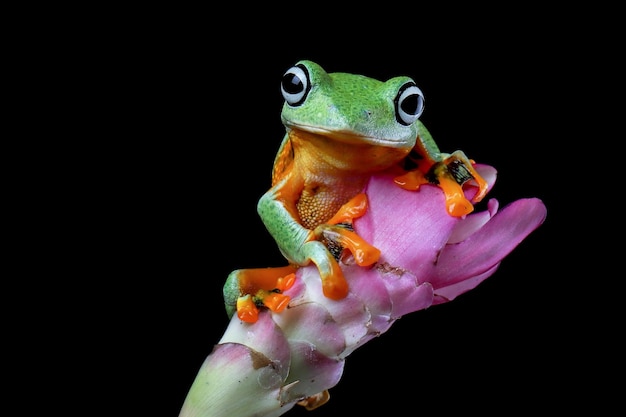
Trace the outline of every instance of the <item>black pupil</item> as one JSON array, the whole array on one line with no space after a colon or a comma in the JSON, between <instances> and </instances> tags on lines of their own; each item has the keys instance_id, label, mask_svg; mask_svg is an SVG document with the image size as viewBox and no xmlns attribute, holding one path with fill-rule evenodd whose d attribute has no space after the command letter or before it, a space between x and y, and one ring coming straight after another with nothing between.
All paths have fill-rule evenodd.
<instances>
[{"instance_id":1,"label":"black pupil","mask_svg":"<svg viewBox=\"0 0 626 417\"><path fill-rule=\"evenodd\" d=\"M296 93L301 92L303 88L303 84L301 80L294 74L289 73L285 75L283 79L283 87L286 92L292 94Z\"/></svg>"},{"instance_id":2,"label":"black pupil","mask_svg":"<svg viewBox=\"0 0 626 417\"><path fill-rule=\"evenodd\" d=\"M402 101L401 106L402 110L408 114L416 114L418 109L418 94L413 94L409 96L408 96Z\"/></svg>"}]
</instances>

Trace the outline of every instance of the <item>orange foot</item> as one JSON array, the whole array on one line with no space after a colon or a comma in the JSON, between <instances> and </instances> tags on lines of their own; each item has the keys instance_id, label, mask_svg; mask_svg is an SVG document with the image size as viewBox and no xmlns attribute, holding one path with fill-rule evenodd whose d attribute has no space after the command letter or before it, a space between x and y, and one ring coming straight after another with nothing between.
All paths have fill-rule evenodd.
<instances>
[{"instance_id":1,"label":"orange foot","mask_svg":"<svg viewBox=\"0 0 626 417\"><path fill-rule=\"evenodd\" d=\"M350 229L354 219L363 216L367 209L367 199L366 194L362 193L357 195L341 207L337 213L328 221L315 229L314 234L317 239L321 238L339 245L342 248L348 249L353 255L357 264L361 266L369 266L375 263L380 257L380 250L369 244L357 234Z\"/></svg>"},{"instance_id":2,"label":"orange foot","mask_svg":"<svg viewBox=\"0 0 626 417\"><path fill-rule=\"evenodd\" d=\"M236 312L239 319L252 324L258 320L259 309L264 307L274 312L280 312L284 310L290 301L290 297L282 293L292 287L295 281L295 267L290 265L285 267L245 269L233 271L229 276L224 286L224 298L227 312L230 318Z\"/></svg>"},{"instance_id":3,"label":"orange foot","mask_svg":"<svg viewBox=\"0 0 626 417\"><path fill-rule=\"evenodd\" d=\"M460 151L456 151L447 158L430 166L426 173L422 172L419 168L405 173L394 178L394 182L404 189L413 191L418 189L420 185L428 183L437 184L445 194L447 212L454 217L459 217L471 213L474 209L473 203L479 202L486 195L488 187L487 183L474 168L474 162L470 160ZM463 185L473 179L478 186L479 190L471 201L465 198L463 190Z\"/></svg>"},{"instance_id":4,"label":"orange foot","mask_svg":"<svg viewBox=\"0 0 626 417\"><path fill-rule=\"evenodd\" d=\"M330 399L330 395L328 390L324 391L309 397L297 402L297 404L306 408L306 410L311 411L325 404Z\"/></svg>"}]
</instances>

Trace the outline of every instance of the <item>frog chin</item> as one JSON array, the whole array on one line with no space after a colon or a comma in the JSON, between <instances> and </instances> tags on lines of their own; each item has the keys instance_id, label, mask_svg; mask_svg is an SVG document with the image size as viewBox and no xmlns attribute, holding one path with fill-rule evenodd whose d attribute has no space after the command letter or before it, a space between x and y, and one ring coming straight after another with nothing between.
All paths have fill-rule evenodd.
<instances>
[{"instance_id":1,"label":"frog chin","mask_svg":"<svg viewBox=\"0 0 626 417\"><path fill-rule=\"evenodd\" d=\"M284 124L288 129L296 131L305 132L312 135L322 136L337 141L348 144L366 144L394 148L412 148L413 144L409 143L405 140L395 139L361 134L359 133L347 130L322 128L317 126L304 125L300 124Z\"/></svg>"}]
</instances>

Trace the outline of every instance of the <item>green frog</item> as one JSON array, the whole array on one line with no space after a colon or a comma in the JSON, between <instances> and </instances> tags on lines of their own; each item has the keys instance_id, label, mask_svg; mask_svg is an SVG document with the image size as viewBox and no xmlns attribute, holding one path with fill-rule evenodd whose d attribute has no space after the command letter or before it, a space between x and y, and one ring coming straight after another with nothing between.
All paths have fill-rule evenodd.
<instances>
[{"instance_id":1,"label":"green frog","mask_svg":"<svg viewBox=\"0 0 626 417\"><path fill-rule=\"evenodd\" d=\"M236 313L243 322L255 323L261 307L280 313L289 303L289 297L283 292L294 284L296 268L313 263L319 270L324 296L339 301L348 294L349 288L338 262L343 251L349 251L358 265L368 268L378 260L380 251L358 236L351 227L353 221L367 211L367 197L363 192L371 176L389 170L396 172L394 182L403 189L416 190L423 184L435 184L443 190L447 211L451 216L460 217L470 213L487 192L488 184L475 170L474 163L461 150L450 154L442 153L419 118L424 108L424 95L414 81L406 76L398 76L383 82L366 76L341 72L327 73L319 64L303 59L286 71L281 82L281 90L284 100L281 116L286 131L274 161L270 188L260 199L257 206L260 217L288 262L285 267L243 269L232 271L224 286L225 305L229 317ZM479 188L471 202L464 196L463 185L470 181Z\"/></svg>"}]
</instances>

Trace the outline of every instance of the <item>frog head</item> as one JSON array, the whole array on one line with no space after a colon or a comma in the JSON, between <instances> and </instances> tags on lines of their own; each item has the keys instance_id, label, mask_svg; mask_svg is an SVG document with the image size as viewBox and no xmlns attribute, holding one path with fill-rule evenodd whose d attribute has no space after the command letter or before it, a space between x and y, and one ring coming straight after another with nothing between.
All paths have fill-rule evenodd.
<instances>
[{"instance_id":1,"label":"frog head","mask_svg":"<svg viewBox=\"0 0 626 417\"><path fill-rule=\"evenodd\" d=\"M423 94L412 79L406 76L394 77L384 82L361 75L345 73L327 73L320 65L308 60L302 60L285 72L281 84L281 91L285 100L280 118L287 129L295 129L332 138L339 141L402 149L411 149L415 144L418 133L418 119L423 112L424 104Z\"/></svg>"}]
</instances>

